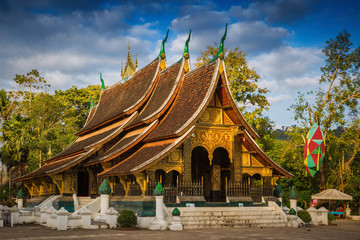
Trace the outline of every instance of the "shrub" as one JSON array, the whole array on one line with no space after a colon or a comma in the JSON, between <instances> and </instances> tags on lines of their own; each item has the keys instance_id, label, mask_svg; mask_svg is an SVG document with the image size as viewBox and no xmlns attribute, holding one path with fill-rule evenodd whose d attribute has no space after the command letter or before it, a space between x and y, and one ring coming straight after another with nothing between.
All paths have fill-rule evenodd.
<instances>
[{"instance_id":1,"label":"shrub","mask_svg":"<svg viewBox=\"0 0 360 240\"><path fill-rule=\"evenodd\" d=\"M117 219L117 222L120 227L124 228L135 227L137 223L137 217L133 211L131 210L126 210L126 209L121 211Z\"/></svg>"},{"instance_id":2,"label":"shrub","mask_svg":"<svg viewBox=\"0 0 360 240\"><path fill-rule=\"evenodd\" d=\"M297 215L300 219L306 223L312 222L311 221L312 219L309 213L305 210L300 210L297 214Z\"/></svg>"},{"instance_id":3,"label":"shrub","mask_svg":"<svg viewBox=\"0 0 360 240\"><path fill-rule=\"evenodd\" d=\"M336 220L336 217L332 214L328 214L328 224L332 223L331 222Z\"/></svg>"}]
</instances>

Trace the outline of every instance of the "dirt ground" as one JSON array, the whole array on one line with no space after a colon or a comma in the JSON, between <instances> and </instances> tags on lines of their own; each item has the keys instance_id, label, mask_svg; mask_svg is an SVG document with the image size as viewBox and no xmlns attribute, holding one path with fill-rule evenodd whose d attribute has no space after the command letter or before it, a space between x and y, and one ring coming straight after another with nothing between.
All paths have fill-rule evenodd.
<instances>
[{"instance_id":1,"label":"dirt ground","mask_svg":"<svg viewBox=\"0 0 360 240\"><path fill-rule=\"evenodd\" d=\"M142 239L171 240L180 239L184 240L191 239L222 239L226 240L237 239L288 239L292 240L299 239L332 239L341 240L350 239L355 240L360 239L360 221L340 220L336 220L334 225L324 226L316 226L299 228L295 229L291 228L250 228L228 229L210 229L175 231L126 230L128 231L112 229L90 230L74 229L63 231L54 230L36 225L17 225L13 228L7 227L0 228L0 240L28 240L47 239L51 240L62 239L82 239L91 240L124 239L128 240L135 239Z\"/></svg>"}]
</instances>

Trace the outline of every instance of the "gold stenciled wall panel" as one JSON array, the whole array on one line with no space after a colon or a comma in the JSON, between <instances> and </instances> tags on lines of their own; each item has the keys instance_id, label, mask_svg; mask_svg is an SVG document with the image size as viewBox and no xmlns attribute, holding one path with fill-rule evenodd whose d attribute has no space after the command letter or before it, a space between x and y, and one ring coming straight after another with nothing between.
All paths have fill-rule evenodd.
<instances>
[{"instance_id":1,"label":"gold stenciled wall panel","mask_svg":"<svg viewBox=\"0 0 360 240\"><path fill-rule=\"evenodd\" d=\"M183 173L183 165L184 167L183 161L182 150L181 148L177 148L169 154L170 155L166 157L156 164L150 168L148 169L151 171L155 171L159 169L161 169L165 171L167 173L173 170L175 170L179 172L180 174Z\"/></svg>"}]
</instances>

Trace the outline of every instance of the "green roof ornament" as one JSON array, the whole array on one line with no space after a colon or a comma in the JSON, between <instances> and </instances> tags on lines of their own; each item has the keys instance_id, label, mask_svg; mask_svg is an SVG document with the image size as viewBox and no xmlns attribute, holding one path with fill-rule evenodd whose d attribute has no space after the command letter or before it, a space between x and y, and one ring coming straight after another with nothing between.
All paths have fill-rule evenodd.
<instances>
[{"instance_id":1,"label":"green roof ornament","mask_svg":"<svg viewBox=\"0 0 360 240\"><path fill-rule=\"evenodd\" d=\"M91 110L94 106L93 99L92 100L90 93L89 95L90 104L90 108Z\"/></svg>"},{"instance_id":2,"label":"green roof ornament","mask_svg":"<svg viewBox=\"0 0 360 240\"><path fill-rule=\"evenodd\" d=\"M273 192L273 196L277 198L278 198L282 197L283 192L281 186L279 182L277 180L277 184Z\"/></svg>"},{"instance_id":3,"label":"green roof ornament","mask_svg":"<svg viewBox=\"0 0 360 240\"><path fill-rule=\"evenodd\" d=\"M180 212L178 208L176 207L175 207L172 212L172 216L180 216Z\"/></svg>"},{"instance_id":4,"label":"green roof ornament","mask_svg":"<svg viewBox=\"0 0 360 240\"><path fill-rule=\"evenodd\" d=\"M190 40L191 36L191 29L188 36L188 37L185 44L183 56L186 60L187 59L189 58L189 51L188 44Z\"/></svg>"},{"instance_id":5,"label":"green roof ornament","mask_svg":"<svg viewBox=\"0 0 360 240\"><path fill-rule=\"evenodd\" d=\"M296 210L293 208L291 208L289 212L289 215L296 215Z\"/></svg>"},{"instance_id":6,"label":"green roof ornament","mask_svg":"<svg viewBox=\"0 0 360 240\"><path fill-rule=\"evenodd\" d=\"M23 189L20 189L17 194L17 199L24 199L24 194L22 190Z\"/></svg>"},{"instance_id":7,"label":"green roof ornament","mask_svg":"<svg viewBox=\"0 0 360 240\"><path fill-rule=\"evenodd\" d=\"M223 59L224 59L224 42L226 38L227 32L227 23L226 23L224 35L223 36L220 43L218 52L214 58L209 61L209 63L212 62L218 58Z\"/></svg>"},{"instance_id":8,"label":"green roof ornament","mask_svg":"<svg viewBox=\"0 0 360 240\"><path fill-rule=\"evenodd\" d=\"M110 195L111 193L111 188L106 178L102 181L102 182L98 190L99 194L102 195Z\"/></svg>"},{"instance_id":9,"label":"green roof ornament","mask_svg":"<svg viewBox=\"0 0 360 240\"><path fill-rule=\"evenodd\" d=\"M153 195L158 196L163 196L165 195L165 191L161 183L159 182L154 190Z\"/></svg>"},{"instance_id":10,"label":"green roof ornament","mask_svg":"<svg viewBox=\"0 0 360 240\"><path fill-rule=\"evenodd\" d=\"M298 199L298 194L295 189L294 185L293 185L291 190L290 191L289 195L289 199Z\"/></svg>"},{"instance_id":11,"label":"green roof ornament","mask_svg":"<svg viewBox=\"0 0 360 240\"><path fill-rule=\"evenodd\" d=\"M102 90L105 90L106 89L104 81L102 77L102 74L100 73L101 87Z\"/></svg>"},{"instance_id":12,"label":"green roof ornament","mask_svg":"<svg viewBox=\"0 0 360 240\"><path fill-rule=\"evenodd\" d=\"M162 42L161 50L160 51L159 56L162 58L160 59L164 59L166 57L165 52L165 44L167 41L168 36L169 32L169 30L168 28L166 36Z\"/></svg>"}]
</instances>

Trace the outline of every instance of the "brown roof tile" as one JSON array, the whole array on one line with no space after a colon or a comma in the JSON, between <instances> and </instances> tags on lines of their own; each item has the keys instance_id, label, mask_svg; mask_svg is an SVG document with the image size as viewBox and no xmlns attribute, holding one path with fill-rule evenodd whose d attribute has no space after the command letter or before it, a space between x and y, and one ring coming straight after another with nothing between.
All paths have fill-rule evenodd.
<instances>
[{"instance_id":1,"label":"brown roof tile","mask_svg":"<svg viewBox=\"0 0 360 240\"><path fill-rule=\"evenodd\" d=\"M63 158L67 156L86 151L86 148L95 144L103 142L110 140L117 135L122 132L123 128L133 119L137 116L137 111L129 117L121 120L107 127L83 136L79 137L71 144L67 147L62 152L47 160L46 162L51 162L54 160Z\"/></svg>"},{"instance_id":2,"label":"brown roof tile","mask_svg":"<svg viewBox=\"0 0 360 240\"><path fill-rule=\"evenodd\" d=\"M159 57L148 65L135 73L130 80L123 84L116 84L103 91L101 94L100 99L93 117L89 121L84 128L79 131L76 135L81 135L93 128L100 126L108 122L125 114L130 114L138 109L150 94L153 87L156 81L156 77L159 70Z\"/></svg>"},{"instance_id":3,"label":"brown roof tile","mask_svg":"<svg viewBox=\"0 0 360 240\"><path fill-rule=\"evenodd\" d=\"M55 169L71 162L82 155L81 154L79 155L73 156L65 159L56 161L48 164L46 164L40 168L17 179L14 181L22 181L38 177L46 176L48 171L53 170Z\"/></svg>"},{"instance_id":4,"label":"brown roof tile","mask_svg":"<svg viewBox=\"0 0 360 240\"><path fill-rule=\"evenodd\" d=\"M106 176L121 175L133 173L141 171L145 168L159 161L168 155L172 150L176 148L183 143L183 142L193 131L196 126L192 126L183 136L176 138L170 139L154 142L148 143L143 146L131 156L109 169L98 175L101 176Z\"/></svg>"},{"instance_id":5,"label":"brown roof tile","mask_svg":"<svg viewBox=\"0 0 360 240\"><path fill-rule=\"evenodd\" d=\"M98 157L87 162L84 166L89 166L103 161L105 162L109 161L118 156L138 143L144 139L157 125L158 121L156 120L151 124L147 127L136 130L129 132L113 146L107 151Z\"/></svg>"},{"instance_id":6,"label":"brown roof tile","mask_svg":"<svg viewBox=\"0 0 360 240\"><path fill-rule=\"evenodd\" d=\"M185 75L182 85L174 102L166 116L149 136L145 138L145 141L152 141L181 134L181 131L185 130L200 117L200 113L205 109L207 103L215 90L217 79L213 79L216 77L217 69L219 65L219 60L218 60L197 69Z\"/></svg>"},{"instance_id":7,"label":"brown roof tile","mask_svg":"<svg viewBox=\"0 0 360 240\"><path fill-rule=\"evenodd\" d=\"M180 81L181 73L182 73L183 65L184 60L181 61L174 64L161 72L159 80L155 88L149 101L136 120L128 126L135 125L141 122L151 122L159 117L163 111L165 111L170 104L173 96L175 96L176 90Z\"/></svg>"}]
</instances>

